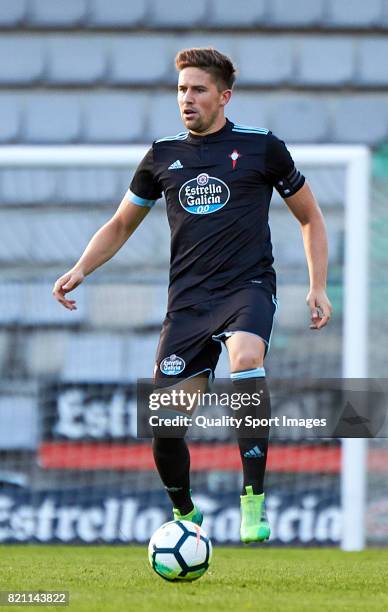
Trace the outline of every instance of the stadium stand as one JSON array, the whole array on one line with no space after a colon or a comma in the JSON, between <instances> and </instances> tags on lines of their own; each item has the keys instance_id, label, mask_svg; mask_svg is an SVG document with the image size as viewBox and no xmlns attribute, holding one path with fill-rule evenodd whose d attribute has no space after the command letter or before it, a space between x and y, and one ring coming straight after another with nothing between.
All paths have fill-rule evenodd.
<instances>
[{"instance_id":1,"label":"stadium stand","mask_svg":"<svg viewBox=\"0 0 388 612\"><path fill-rule=\"evenodd\" d=\"M134 27L145 24L144 23L147 12L147 4L142 0L133 0L129 3L121 0L111 0L108 5L104 0L95 0L92 4L88 20L89 27L105 28L110 27L115 29Z\"/></svg>"},{"instance_id":2,"label":"stadium stand","mask_svg":"<svg viewBox=\"0 0 388 612\"><path fill-rule=\"evenodd\" d=\"M27 14L27 22L30 24L48 28L61 26L66 27L75 27L80 24L82 24L87 16L87 4L86 0L69 0L69 2L64 3L59 0L33 0L27 2L26 8Z\"/></svg>"},{"instance_id":3,"label":"stadium stand","mask_svg":"<svg viewBox=\"0 0 388 612\"><path fill-rule=\"evenodd\" d=\"M325 25L338 28L343 27L352 28L356 27L365 29L379 27L386 24L384 4L381 0L372 0L366 3L361 0L355 0L340 2L336 2L336 0L329 0L328 5L328 13Z\"/></svg>"},{"instance_id":4,"label":"stadium stand","mask_svg":"<svg viewBox=\"0 0 388 612\"><path fill-rule=\"evenodd\" d=\"M77 38L72 41L72 55L78 59L74 62L69 62L69 41L67 36L51 36L47 41L47 71L45 79L47 83L59 85L64 84L95 85L105 80L108 63L107 44L100 40Z\"/></svg>"},{"instance_id":5,"label":"stadium stand","mask_svg":"<svg viewBox=\"0 0 388 612\"><path fill-rule=\"evenodd\" d=\"M313 36L299 41L299 57L297 79L299 83L305 86L318 86L345 85L353 81L355 70L355 65L354 44L353 40L346 40L342 37L333 36L323 40L317 36ZM339 56L341 59L340 63L338 60Z\"/></svg>"},{"instance_id":6,"label":"stadium stand","mask_svg":"<svg viewBox=\"0 0 388 612\"><path fill-rule=\"evenodd\" d=\"M388 114L388 109L386 102L369 94L362 96L361 95L345 96L342 99L336 100L337 111L334 119L335 139L337 142L358 143L361 141L371 146L386 139L386 121ZM373 116L374 120L370 122L369 118ZM355 124L357 124L357 130L355 130Z\"/></svg>"},{"instance_id":7,"label":"stadium stand","mask_svg":"<svg viewBox=\"0 0 388 612\"><path fill-rule=\"evenodd\" d=\"M175 74L172 63L177 47L211 44L232 55L239 65L238 88L230 107L230 116L247 123L269 126L289 142L356 142L362 139L374 144L387 137L388 123L385 101L383 64L373 70L370 79L369 63L377 45L385 44L376 35L339 37L336 28L341 29L346 16L331 3L294 2L292 12L284 1L237 4L206 0L194 4L145 0L128 3L117 0L107 4L102 1L82 2L32 1L1 3L0 28L4 28L0 51L11 56L0 68L0 106L4 120L0 128L0 141L5 144L144 143L182 129L175 103ZM94 230L108 218L128 185L130 176L121 170L67 169L62 171L2 169L0 194L2 225L5 230L0 249L1 265L37 276L66 268L76 259ZM71 319L71 325L102 332L113 319L115 329L125 329L129 319L133 328L157 328L163 313L163 290L161 283L152 291L145 287L148 303L161 305L153 311L132 303L124 285L110 285L110 306L122 295L129 308L98 307L108 285L91 283L87 290L79 292L79 309ZM22 304L30 303L29 295L48 292L49 284L42 286L41 282L22 288L18 285L2 284L13 305L13 315L2 310L1 322L22 325L30 336L24 371L32 376L46 371L59 373L61 358L54 365L36 364L37 348L54 342L55 325L67 327L68 315L45 298L39 312L27 313ZM153 243L145 245L140 231L107 268L122 278L122 269L133 275L135 269L154 268L166 270L168 259L168 231L160 222L164 213L162 204L146 222L152 225ZM341 201L342 177L326 180L322 189L322 172L309 177L321 202L332 207L331 257L334 265L340 254L342 241L336 205ZM303 253L292 248L292 241L284 239L291 229L275 211L283 205L274 197L274 221L279 225L275 237L276 257L281 268L295 270L303 266ZM375 2L367 11L357 2L355 25L365 16L373 28L375 16L383 6ZM83 355L90 344L68 337L65 350ZM123 376L111 344L106 340L112 375ZM293 327L300 321L295 314L281 313L282 328ZM352 86L358 93L333 95L333 86ZM371 110L366 127L363 106L366 101ZM293 295L294 288L286 286L284 291ZM378 89L372 94L367 91L372 84ZM88 212L93 202L93 216Z\"/></svg>"},{"instance_id":8,"label":"stadium stand","mask_svg":"<svg viewBox=\"0 0 388 612\"><path fill-rule=\"evenodd\" d=\"M27 0L6 0L1 3L0 10L0 21L1 27L6 28L13 28L17 27L23 23L25 17L27 6Z\"/></svg>"},{"instance_id":9,"label":"stadium stand","mask_svg":"<svg viewBox=\"0 0 388 612\"><path fill-rule=\"evenodd\" d=\"M91 96L85 99L84 112L85 122L84 126L85 132L85 141L91 143L125 143L138 140L144 140L145 112L148 101L145 95L137 93L127 94L121 92L118 94L107 93Z\"/></svg>"},{"instance_id":10,"label":"stadium stand","mask_svg":"<svg viewBox=\"0 0 388 612\"><path fill-rule=\"evenodd\" d=\"M20 96L5 94L2 93L0 97L0 111L3 119L0 125L0 141L2 144L7 143L12 143L18 140L20 131L21 101Z\"/></svg>"},{"instance_id":11,"label":"stadium stand","mask_svg":"<svg viewBox=\"0 0 388 612\"><path fill-rule=\"evenodd\" d=\"M0 62L0 145L143 144L183 129L176 105L176 75L172 59L181 47L212 45L231 55L239 67L236 90L227 116L239 123L267 126L290 144L365 143L376 149L388 140L388 12L386 0L197 0L193 2L164 0L0 0L0 55L8 60ZM153 360L166 300L169 237L163 201L159 202L146 221L147 229L140 228L113 260L75 292L79 310L69 313L51 299L51 283L76 261L92 234L110 217L128 187L132 172L107 167L102 169L0 169L0 375L0 452L10 444L4 432L9 421L11 401L21 417L12 422L13 447L34 450L53 411L49 390L42 401L34 383L59 385L88 384L121 385L152 374ZM306 326L305 296L306 270L297 225L283 214L284 204L275 193L272 206L273 241L279 275L283 280L279 290L281 306L268 364L269 372L274 377L290 372L296 377L336 376L340 373L342 292L338 282L344 246L343 213L343 171L321 168L308 171L308 177L325 211L330 237L331 291L336 316L326 334L324 352L318 335L312 337ZM374 184L373 202L376 212L372 253L377 285L372 287L372 311L371 338L375 376L386 375L386 357L380 337L386 326L386 245L388 180L386 170ZM73 487L72 477L54 471L51 478L37 468L35 485L54 487L59 478ZM110 483L118 481L128 489L137 475L109 473ZM81 474L85 481L106 483L104 471ZM230 373L224 353L216 372L221 377ZM301 347L309 341L309 359L300 359ZM223 478L222 468L211 475L218 487ZM157 478L144 472L152 488L159 489ZM275 478L289 482L295 475L276 473ZM38 408L44 412L46 423L35 421ZM301 471L311 462L308 450L303 466L293 466ZM11 454L8 467L21 466ZM29 455L22 471L32 470ZM32 432L28 439L21 434L28 428ZM285 355L299 354L295 361Z\"/></svg>"},{"instance_id":12,"label":"stadium stand","mask_svg":"<svg viewBox=\"0 0 388 612\"><path fill-rule=\"evenodd\" d=\"M5 36L0 42L0 52L3 58L12 53L12 61L1 61L0 72L0 84L15 85L30 85L36 82L40 82L44 77L44 52L42 42L34 37L30 39L26 39L20 36Z\"/></svg>"},{"instance_id":13,"label":"stadium stand","mask_svg":"<svg viewBox=\"0 0 388 612\"><path fill-rule=\"evenodd\" d=\"M366 86L383 86L388 84L388 76L386 68L382 63L376 60L377 57L383 57L388 51L388 41L384 39L375 37L371 37L361 42L359 48L360 57L359 64L359 82Z\"/></svg>"}]
</instances>

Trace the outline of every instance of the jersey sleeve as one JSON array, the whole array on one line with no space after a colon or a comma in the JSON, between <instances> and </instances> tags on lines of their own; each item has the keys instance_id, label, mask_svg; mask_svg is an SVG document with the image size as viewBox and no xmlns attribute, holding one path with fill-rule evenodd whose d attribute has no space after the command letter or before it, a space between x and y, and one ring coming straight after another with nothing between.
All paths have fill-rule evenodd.
<instances>
[{"instance_id":1,"label":"jersey sleeve","mask_svg":"<svg viewBox=\"0 0 388 612\"><path fill-rule=\"evenodd\" d=\"M298 171L290 154L284 142L276 137L275 135L270 132L267 136L266 165L266 177L268 181L279 193L284 199L295 194L305 183L305 177Z\"/></svg>"},{"instance_id":2,"label":"jersey sleeve","mask_svg":"<svg viewBox=\"0 0 388 612\"><path fill-rule=\"evenodd\" d=\"M142 160L137 168L130 184L129 190L127 192L127 199L140 206L151 207L155 204L156 200L162 196L162 189L155 175L154 166L154 161L153 148L151 147Z\"/></svg>"}]
</instances>

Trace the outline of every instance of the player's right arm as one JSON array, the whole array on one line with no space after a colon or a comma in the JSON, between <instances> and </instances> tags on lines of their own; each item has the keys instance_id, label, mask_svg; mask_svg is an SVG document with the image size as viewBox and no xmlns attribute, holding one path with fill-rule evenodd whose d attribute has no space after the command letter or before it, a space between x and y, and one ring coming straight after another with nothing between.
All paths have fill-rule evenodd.
<instances>
[{"instance_id":1,"label":"player's right arm","mask_svg":"<svg viewBox=\"0 0 388 612\"><path fill-rule=\"evenodd\" d=\"M111 219L98 230L91 239L81 257L75 265L55 282L53 290L53 295L62 305L70 310L76 309L76 301L65 298L65 294L73 290L83 282L84 278L113 257L124 244L144 219L150 210L150 207L140 206L135 204L129 200L126 193L116 212Z\"/></svg>"},{"instance_id":2,"label":"player's right arm","mask_svg":"<svg viewBox=\"0 0 388 612\"><path fill-rule=\"evenodd\" d=\"M153 151L151 147L139 165L132 180L130 188L125 195L113 217L96 232L90 241L81 257L75 265L55 282L52 296L66 308L70 310L76 309L76 302L65 297L66 293L72 291L82 283L85 277L113 257L133 233L146 216L155 202L161 195L161 188L154 174Z\"/></svg>"}]
</instances>

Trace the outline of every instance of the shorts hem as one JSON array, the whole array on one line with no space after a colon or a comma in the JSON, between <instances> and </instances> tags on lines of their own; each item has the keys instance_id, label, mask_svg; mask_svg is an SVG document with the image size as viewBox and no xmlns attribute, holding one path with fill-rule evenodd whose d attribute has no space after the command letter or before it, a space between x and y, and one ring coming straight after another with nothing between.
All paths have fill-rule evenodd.
<instances>
[{"instance_id":1,"label":"shorts hem","mask_svg":"<svg viewBox=\"0 0 388 612\"><path fill-rule=\"evenodd\" d=\"M265 347L264 358L268 354L270 347L270 342L264 339L261 335L254 332L243 330L226 330L219 334L211 336L215 342L226 343L226 339L239 332L247 333L254 336L258 338L264 343Z\"/></svg>"},{"instance_id":2,"label":"shorts hem","mask_svg":"<svg viewBox=\"0 0 388 612\"><path fill-rule=\"evenodd\" d=\"M212 368L208 367L203 369L188 376L182 377L177 376L177 380L184 381L188 380L203 373L208 372L209 372L212 378L213 381L215 377L215 376L214 372ZM170 377L166 378L158 379L164 381L171 380L172 385L171 383L170 387L174 385L173 379L172 381ZM155 385L158 382L155 376Z\"/></svg>"},{"instance_id":3,"label":"shorts hem","mask_svg":"<svg viewBox=\"0 0 388 612\"><path fill-rule=\"evenodd\" d=\"M216 335L212 335L212 339L215 341L222 342L220 343L225 342L222 337L228 338L235 334L240 332L247 333L256 337L257 337L263 341L267 347L269 346L269 342L262 337L261 335L254 332L249 331L245 330L225 330L225 331L221 333Z\"/></svg>"}]
</instances>

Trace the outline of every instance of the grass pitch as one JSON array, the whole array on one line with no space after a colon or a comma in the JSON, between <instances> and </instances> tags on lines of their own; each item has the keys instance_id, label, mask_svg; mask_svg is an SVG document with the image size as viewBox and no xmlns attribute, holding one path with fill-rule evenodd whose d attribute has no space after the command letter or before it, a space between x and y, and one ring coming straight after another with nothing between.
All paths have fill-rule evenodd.
<instances>
[{"instance_id":1,"label":"grass pitch","mask_svg":"<svg viewBox=\"0 0 388 612\"><path fill-rule=\"evenodd\" d=\"M158 612L181 610L185 612L255 610L308 612L323 611L388 610L388 550L370 550L359 553L350 553L329 549L277 549L268 547L216 548L213 552L213 561L207 574L196 582L183 584L168 583L158 577L148 565L146 547L70 546L4 546L0 547L0 590L68 590L71 596L69 610L95 612L147 611ZM31 606L13 606L12 609L30 609Z\"/></svg>"}]
</instances>

